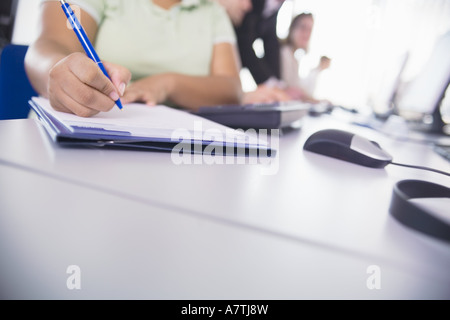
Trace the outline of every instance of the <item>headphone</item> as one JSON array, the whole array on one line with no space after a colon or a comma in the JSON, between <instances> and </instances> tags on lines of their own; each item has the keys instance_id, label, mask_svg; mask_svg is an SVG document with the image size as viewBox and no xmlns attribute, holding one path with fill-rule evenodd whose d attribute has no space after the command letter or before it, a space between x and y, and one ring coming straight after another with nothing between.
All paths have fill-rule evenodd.
<instances>
[{"instance_id":1,"label":"headphone","mask_svg":"<svg viewBox=\"0 0 450 320\"><path fill-rule=\"evenodd\" d=\"M450 189L441 185L419 180L401 180L394 187L389 211L397 220L408 227L437 238L450 242L450 224L432 214L427 210L410 201L411 199L424 198L450 198Z\"/></svg>"}]
</instances>

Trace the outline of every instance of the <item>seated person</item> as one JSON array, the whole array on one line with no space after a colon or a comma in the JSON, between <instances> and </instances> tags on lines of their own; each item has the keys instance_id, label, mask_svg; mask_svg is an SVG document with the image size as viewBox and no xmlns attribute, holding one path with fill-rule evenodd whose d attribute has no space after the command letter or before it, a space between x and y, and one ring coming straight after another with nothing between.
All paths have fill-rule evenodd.
<instances>
[{"instance_id":1,"label":"seated person","mask_svg":"<svg viewBox=\"0 0 450 320\"><path fill-rule=\"evenodd\" d=\"M312 97L314 97L314 96L316 89L317 84L319 80L320 74L325 70L329 68L331 64L331 58L330 58L326 56L321 56L319 62L319 63L315 68L311 69L308 75L302 82L302 87L306 92L308 94Z\"/></svg>"},{"instance_id":2,"label":"seated person","mask_svg":"<svg viewBox=\"0 0 450 320\"><path fill-rule=\"evenodd\" d=\"M236 40L232 24L224 9L214 2L206 0L173 0L127 1L78 0L69 2L81 8L79 19L111 77L111 82L85 53L74 32L67 25L67 20L58 1L41 1L39 38L29 47L25 63L28 75L33 86L39 94L49 99L54 109L83 116L91 116L101 111L109 111L119 97L123 103L142 102L151 105L165 103L193 110L203 105L234 104L241 102L242 92L239 74L239 60L235 44Z\"/></svg>"},{"instance_id":3,"label":"seated person","mask_svg":"<svg viewBox=\"0 0 450 320\"><path fill-rule=\"evenodd\" d=\"M254 91L245 92L242 101L243 104L256 103L268 103L278 101L285 101L290 100L289 95L281 89L274 83L273 79L278 77L279 72L278 67L274 67L274 72L270 71L272 69L271 64L278 66L279 62L278 43L278 39L276 35L276 14L283 1L275 0L216 0L225 8L234 26L237 33L240 54L245 67L248 67L253 77L260 83ZM276 52L276 54L269 54L263 59L258 58L253 50L252 45L254 40L259 37L263 37L263 33L267 35L264 39L266 40L267 44L276 44L275 49L271 45L270 52ZM256 25L266 25L264 33L257 32Z\"/></svg>"},{"instance_id":4,"label":"seated person","mask_svg":"<svg viewBox=\"0 0 450 320\"><path fill-rule=\"evenodd\" d=\"M238 46L243 66L249 70L253 77L257 85L265 83L271 79L280 79L280 65L279 42L276 31L278 10L279 10L284 1L278 0L252 0L252 7L239 25L234 24L237 36ZM262 39L265 53L263 57L258 57L253 48L253 44L256 39Z\"/></svg>"},{"instance_id":5,"label":"seated person","mask_svg":"<svg viewBox=\"0 0 450 320\"><path fill-rule=\"evenodd\" d=\"M293 98L313 102L316 100L305 91L302 87L301 80L299 76L299 63L296 57L296 52L300 49L306 53L308 52L309 44L314 23L313 15L309 13L301 13L292 20L287 37L280 49L281 63L281 78L287 90Z\"/></svg>"}]
</instances>

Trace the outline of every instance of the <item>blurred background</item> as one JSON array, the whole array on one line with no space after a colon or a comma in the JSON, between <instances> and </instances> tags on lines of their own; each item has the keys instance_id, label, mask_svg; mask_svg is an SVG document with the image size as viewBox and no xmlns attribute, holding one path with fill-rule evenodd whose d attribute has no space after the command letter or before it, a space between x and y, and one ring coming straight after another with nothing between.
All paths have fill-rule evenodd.
<instances>
[{"instance_id":1,"label":"blurred background","mask_svg":"<svg viewBox=\"0 0 450 320\"><path fill-rule=\"evenodd\" d=\"M314 16L314 23L309 52L300 58L300 76L305 77L311 69L318 65L320 57L324 55L332 58L331 67L320 75L315 94L320 98L327 99L335 103L360 109L376 98L385 82L392 79L386 79L408 53L408 60L402 75L402 82L406 83L412 81L427 62L436 41L450 29L450 0L445 0L286 0L279 14L277 34L282 39L286 37L291 18L302 12L311 12Z\"/></svg>"},{"instance_id":2,"label":"blurred background","mask_svg":"<svg viewBox=\"0 0 450 320\"><path fill-rule=\"evenodd\" d=\"M287 0L280 11L278 18L277 34L281 40L286 37L292 17L302 12L313 13L315 21L308 53L298 52L300 63L299 75L305 77L312 68L316 67L321 56L331 57L331 67L321 74L314 93L318 98L326 99L335 103L362 110L376 100L381 88L386 82L386 75L398 66L407 53L408 60L401 77L402 83L407 83L415 78L430 57L435 43L441 36L450 30L450 0ZM2 46L9 41L16 44L30 44L36 36L37 15L39 8L39 0L1 0L0 18ZM255 85L249 73L243 70L242 75L244 90L251 90ZM255 41L254 48L260 56L264 54L261 44ZM445 105L449 103L447 98Z\"/></svg>"}]
</instances>

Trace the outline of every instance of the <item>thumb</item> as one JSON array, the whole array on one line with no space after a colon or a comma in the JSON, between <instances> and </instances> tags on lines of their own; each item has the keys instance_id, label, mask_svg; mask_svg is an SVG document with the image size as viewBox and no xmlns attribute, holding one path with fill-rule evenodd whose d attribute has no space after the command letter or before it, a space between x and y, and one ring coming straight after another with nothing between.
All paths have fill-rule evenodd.
<instances>
[{"instance_id":1,"label":"thumb","mask_svg":"<svg viewBox=\"0 0 450 320\"><path fill-rule=\"evenodd\" d=\"M108 62L103 62L104 65L110 77L112 82L117 89L121 97L122 96L123 96L126 88L131 79L131 72L126 68L122 66Z\"/></svg>"}]
</instances>

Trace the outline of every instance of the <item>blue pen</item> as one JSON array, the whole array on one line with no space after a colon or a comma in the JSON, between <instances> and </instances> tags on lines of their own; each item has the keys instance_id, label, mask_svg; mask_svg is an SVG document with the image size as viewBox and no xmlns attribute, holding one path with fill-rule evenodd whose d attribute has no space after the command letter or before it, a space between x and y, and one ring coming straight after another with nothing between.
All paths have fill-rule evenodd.
<instances>
[{"instance_id":1,"label":"blue pen","mask_svg":"<svg viewBox=\"0 0 450 320\"><path fill-rule=\"evenodd\" d=\"M92 59L99 67L106 76L111 80L105 68L104 67L102 62L98 56L84 30L70 6L70 5L63 0L60 0L61 6L69 21L72 27L83 47L88 57ZM119 98L116 102L117 107L118 106L121 110L123 107L121 102Z\"/></svg>"}]
</instances>

